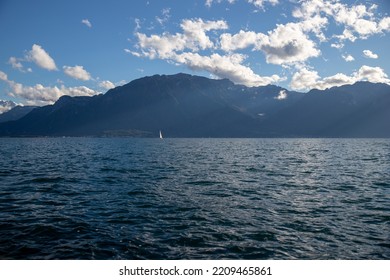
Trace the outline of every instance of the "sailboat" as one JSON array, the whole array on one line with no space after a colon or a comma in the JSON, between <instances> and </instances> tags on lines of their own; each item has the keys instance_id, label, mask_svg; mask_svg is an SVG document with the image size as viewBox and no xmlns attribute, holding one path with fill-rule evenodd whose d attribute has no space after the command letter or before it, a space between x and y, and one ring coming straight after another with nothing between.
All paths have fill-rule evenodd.
<instances>
[{"instance_id":1,"label":"sailboat","mask_svg":"<svg viewBox=\"0 0 390 280\"><path fill-rule=\"evenodd\" d=\"M159 138L162 139L163 139L162 133L160 129L159 134Z\"/></svg>"}]
</instances>

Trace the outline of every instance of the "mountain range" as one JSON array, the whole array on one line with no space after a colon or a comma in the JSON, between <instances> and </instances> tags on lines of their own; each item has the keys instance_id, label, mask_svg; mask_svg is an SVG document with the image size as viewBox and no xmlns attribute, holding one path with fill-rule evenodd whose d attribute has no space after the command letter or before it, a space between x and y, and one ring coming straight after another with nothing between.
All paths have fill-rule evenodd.
<instances>
[{"instance_id":1,"label":"mountain range","mask_svg":"<svg viewBox=\"0 0 390 280\"><path fill-rule=\"evenodd\" d=\"M91 97L75 97L63 96L53 105L31 108L12 120L0 123L0 136L111 136L158 137L159 130L163 131L165 137L390 137L390 86L386 84L363 82L322 90L312 90L306 93L292 91L273 85L257 87L248 87L237 85L226 79L218 80L184 74L156 75L135 80L125 85L114 88L105 93Z\"/></svg>"},{"instance_id":2,"label":"mountain range","mask_svg":"<svg viewBox=\"0 0 390 280\"><path fill-rule=\"evenodd\" d=\"M0 123L10 121L17 120L21 118L27 114L35 108L37 108L37 106L23 106L15 104L15 106L11 107L10 110L7 111L1 114L0 115Z\"/></svg>"}]
</instances>

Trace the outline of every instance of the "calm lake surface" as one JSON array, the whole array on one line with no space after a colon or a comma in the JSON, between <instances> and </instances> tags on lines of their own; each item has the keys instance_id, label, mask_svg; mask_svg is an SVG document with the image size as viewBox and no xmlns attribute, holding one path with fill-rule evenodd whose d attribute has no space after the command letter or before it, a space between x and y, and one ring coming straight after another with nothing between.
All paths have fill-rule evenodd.
<instances>
[{"instance_id":1,"label":"calm lake surface","mask_svg":"<svg viewBox=\"0 0 390 280\"><path fill-rule=\"evenodd\" d=\"M390 259L390 139L163 139L89 138L35 138L31 139L0 139L0 259Z\"/></svg>"}]
</instances>

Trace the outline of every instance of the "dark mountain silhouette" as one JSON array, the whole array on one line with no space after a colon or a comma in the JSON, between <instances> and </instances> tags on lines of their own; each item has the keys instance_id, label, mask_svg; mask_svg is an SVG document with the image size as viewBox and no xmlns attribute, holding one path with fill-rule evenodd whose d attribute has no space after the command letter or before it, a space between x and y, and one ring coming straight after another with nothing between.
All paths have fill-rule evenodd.
<instances>
[{"instance_id":1,"label":"dark mountain silhouette","mask_svg":"<svg viewBox=\"0 0 390 280\"><path fill-rule=\"evenodd\" d=\"M358 82L353 85L348 85L327 89L322 91L318 90L311 90L295 105L285 109L276 116L269 125L269 129L276 128L280 135L290 137L358 137L390 137L390 86L385 84L375 84L367 82Z\"/></svg>"},{"instance_id":2,"label":"dark mountain silhouette","mask_svg":"<svg viewBox=\"0 0 390 280\"><path fill-rule=\"evenodd\" d=\"M354 85L334 88L322 91L314 90L307 93L294 92L275 86L254 87L250 88L234 84L228 80L215 80L184 74L175 75L156 75L135 80L125 85L113 89L102 95L91 97L75 97L63 96L53 105L36 108L20 119L0 124L0 136L130 136L157 137L160 129L166 137L390 137L389 121L390 117L390 86L383 84L376 84L361 82Z\"/></svg>"},{"instance_id":3,"label":"dark mountain silhouette","mask_svg":"<svg viewBox=\"0 0 390 280\"><path fill-rule=\"evenodd\" d=\"M14 107L10 110L1 114L0 115L0 123L10 121L17 120L26 115L34 109L38 107L34 106L19 106L19 105Z\"/></svg>"}]
</instances>

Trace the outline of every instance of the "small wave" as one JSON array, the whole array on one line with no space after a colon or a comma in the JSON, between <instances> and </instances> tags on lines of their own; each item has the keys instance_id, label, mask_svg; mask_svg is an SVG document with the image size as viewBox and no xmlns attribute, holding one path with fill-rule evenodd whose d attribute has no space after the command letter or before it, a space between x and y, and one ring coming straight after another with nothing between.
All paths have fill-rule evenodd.
<instances>
[{"instance_id":1,"label":"small wave","mask_svg":"<svg viewBox=\"0 0 390 280\"><path fill-rule=\"evenodd\" d=\"M248 167L250 168L245 169L246 171L256 173L262 171L260 168L252 167ZM261 167L264 168L265 168L265 166Z\"/></svg>"},{"instance_id":2,"label":"small wave","mask_svg":"<svg viewBox=\"0 0 390 280\"><path fill-rule=\"evenodd\" d=\"M123 140L79 139L80 150L93 151L93 156L83 157L74 156L74 140L58 147L60 154L51 153L43 144L35 146L38 156L24 157L29 151L29 145L12 162L0 157L4 162L0 171L0 216L0 257L18 259L275 259L316 259L320 258L341 259L390 259L387 229L390 219L390 205L386 195L390 186L388 167L388 144L366 150L361 144L353 142L355 154L348 155L337 145L322 142L318 144L301 140L292 145L284 140L272 140L259 146L257 141L247 140L246 144L237 148L236 142L190 140L200 145L188 145L187 141L172 141L162 149L161 143L128 139L130 144L123 149ZM314 144L311 158L302 156L301 142ZM301 158L308 159L308 164L299 164ZM15 145L9 144L10 150L15 150ZM333 160L331 156L342 154ZM283 148L274 147L282 144Z\"/></svg>"},{"instance_id":3,"label":"small wave","mask_svg":"<svg viewBox=\"0 0 390 280\"><path fill-rule=\"evenodd\" d=\"M13 175L15 171L11 170L0 170L0 176L4 176Z\"/></svg>"},{"instance_id":4,"label":"small wave","mask_svg":"<svg viewBox=\"0 0 390 280\"><path fill-rule=\"evenodd\" d=\"M383 187L389 187L390 186L390 182L374 182L372 183L376 186Z\"/></svg>"},{"instance_id":5,"label":"small wave","mask_svg":"<svg viewBox=\"0 0 390 280\"><path fill-rule=\"evenodd\" d=\"M14 183L14 185L18 185L37 184L53 183L57 183L67 180L63 177L59 176L55 177L39 177L31 179L19 181L19 182Z\"/></svg>"},{"instance_id":6,"label":"small wave","mask_svg":"<svg viewBox=\"0 0 390 280\"><path fill-rule=\"evenodd\" d=\"M254 233L246 235L249 237L247 238L249 238L256 241L277 241L276 234L272 232L268 231L261 231Z\"/></svg>"},{"instance_id":7,"label":"small wave","mask_svg":"<svg viewBox=\"0 0 390 280\"><path fill-rule=\"evenodd\" d=\"M377 161L380 159L376 157L371 157L373 158L363 158L360 160L365 161Z\"/></svg>"},{"instance_id":8,"label":"small wave","mask_svg":"<svg viewBox=\"0 0 390 280\"><path fill-rule=\"evenodd\" d=\"M186 185L190 185L203 186L211 186L221 184L224 182L215 181L201 180L199 181L193 181L185 182Z\"/></svg>"}]
</instances>

